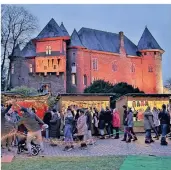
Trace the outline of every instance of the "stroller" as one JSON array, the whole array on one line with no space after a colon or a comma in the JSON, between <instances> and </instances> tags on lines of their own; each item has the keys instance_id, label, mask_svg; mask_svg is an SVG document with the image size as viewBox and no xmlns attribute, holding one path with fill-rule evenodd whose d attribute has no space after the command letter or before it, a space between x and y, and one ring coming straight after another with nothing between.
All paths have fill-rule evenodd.
<instances>
[{"instance_id":1,"label":"stroller","mask_svg":"<svg viewBox=\"0 0 171 170\"><path fill-rule=\"evenodd\" d=\"M17 154L19 154L25 151L29 151L28 150L26 147L26 135L27 137L26 133L22 133L22 135L25 137L20 138L18 142ZM32 141L31 142L31 153L33 156L37 156L39 154L40 150L41 150L40 145L36 144Z\"/></svg>"}]
</instances>

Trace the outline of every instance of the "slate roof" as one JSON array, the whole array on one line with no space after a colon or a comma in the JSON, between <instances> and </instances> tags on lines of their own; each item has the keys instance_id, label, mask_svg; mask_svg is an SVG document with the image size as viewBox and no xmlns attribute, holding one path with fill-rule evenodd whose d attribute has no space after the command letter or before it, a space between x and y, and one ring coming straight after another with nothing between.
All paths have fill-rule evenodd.
<instances>
[{"instance_id":1,"label":"slate roof","mask_svg":"<svg viewBox=\"0 0 171 170\"><path fill-rule=\"evenodd\" d=\"M33 40L30 40L23 49L22 52L22 56L25 57L31 57L36 56L36 48L32 41Z\"/></svg>"},{"instance_id":2,"label":"slate roof","mask_svg":"<svg viewBox=\"0 0 171 170\"><path fill-rule=\"evenodd\" d=\"M14 51L13 56L18 57L22 56L21 55L21 51L19 45L18 43L14 49Z\"/></svg>"},{"instance_id":3,"label":"slate roof","mask_svg":"<svg viewBox=\"0 0 171 170\"><path fill-rule=\"evenodd\" d=\"M69 36L69 34L66 29L63 23L63 21L60 26L61 29L64 35L65 36Z\"/></svg>"},{"instance_id":4,"label":"slate roof","mask_svg":"<svg viewBox=\"0 0 171 170\"><path fill-rule=\"evenodd\" d=\"M36 39L47 38L57 37L64 36L64 33L63 32L54 19L52 18L48 23L39 34L36 38Z\"/></svg>"},{"instance_id":5,"label":"slate roof","mask_svg":"<svg viewBox=\"0 0 171 170\"><path fill-rule=\"evenodd\" d=\"M82 43L76 30L74 28L74 30L71 36L71 40L69 46L69 47L74 46L81 47L85 48Z\"/></svg>"},{"instance_id":6,"label":"slate roof","mask_svg":"<svg viewBox=\"0 0 171 170\"><path fill-rule=\"evenodd\" d=\"M119 53L120 45L120 39L119 34L102 31L83 27L83 29L82 27L78 33L78 34L83 45L87 48L91 50L104 51L108 52ZM132 42L125 36L124 37L124 43L126 52L128 55L132 55L136 56L137 54L136 55L137 50L137 46Z\"/></svg>"},{"instance_id":7,"label":"slate roof","mask_svg":"<svg viewBox=\"0 0 171 170\"><path fill-rule=\"evenodd\" d=\"M163 50L159 45L148 29L147 27L146 27L138 43L138 50L151 49L158 49Z\"/></svg>"}]
</instances>

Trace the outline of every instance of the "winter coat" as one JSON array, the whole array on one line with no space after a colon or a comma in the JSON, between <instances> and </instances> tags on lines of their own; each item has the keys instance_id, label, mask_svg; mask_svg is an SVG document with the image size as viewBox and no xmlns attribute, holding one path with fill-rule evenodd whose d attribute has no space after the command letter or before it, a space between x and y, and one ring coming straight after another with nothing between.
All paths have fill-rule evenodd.
<instances>
[{"instance_id":1,"label":"winter coat","mask_svg":"<svg viewBox=\"0 0 171 170\"><path fill-rule=\"evenodd\" d=\"M88 110L86 113L87 120L87 124L88 130L91 130L92 128L92 116L90 112Z\"/></svg>"},{"instance_id":2,"label":"winter coat","mask_svg":"<svg viewBox=\"0 0 171 170\"><path fill-rule=\"evenodd\" d=\"M97 116L95 114L93 117L93 121L94 127L97 127L98 128L99 121Z\"/></svg>"},{"instance_id":3,"label":"winter coat","mask_svg":"<svg viewBox=\"0 0 171 170\"><path fill-rule=\"evenodd\" d=\"M87 133L88 128L87 125L87 120L85 115L81 115L78 119L77 121L77 125L78 135L82 136L80 135L86 135Z\"/></svg>"},{"instance_id":4,"label":"winter coat","mask_svg":"<svg viewBox=\"0 0 171 170\"><path fill-rule=\"evenodd\" d=\"M58 134L60 130L59 123L59 118L57 114L58 113L54 113L52 116L52 119L50 121L49 133L50 137L54 138L58 138L56 137L60 134Z\"/></svg>"},{"instance_id":5,"label":"winter coat","mask_svg":"<svg viewBox=\"0 0 171 170\"><path fill-rule=\"evenodd\" d=\"M133 127L134 123L133 122L133 112L131 111L129 111L127 117L127 123L128 127Z\"/></svg>"},{"instance_id":6,"label":"winter coat","mask_svg":"<svg viewBox=\"0 0 171 170\"><path fill-rule=\"evenodd\" d=\"M46 112L43 119L44 123L48 125L49 126L50 125L50 121L52 118L52 116L51 112Z\"/></svg>"},{"instance_id":7,"label":"winter coat","mask_svg":"<svg viewBox=\"0 0 171 170\"><path fill-rule=\"evenodd\" d=\"M112 118L113 116L112 123L113 127L120 127L120 118L119 111L118 113L117 111L113 113Z\"/></svg>"},{"instance_id":8,"label":"winter coat","mask_svg":"<svg viewBox=\"0 0 171 170\"><path fill-rule=\"evenodd\" d=\"M164 110L160 112L159 115L160 124L168 124L169 126L170 122L170 117L169 113L165 110Z\"/></svg>"},{"instance_id":9,"label":"winter coat","mask_svg":"<svg viewBox=\"0 0 171 170\"><path fill-rule=\"evenodd\" d=\"M112 112L110 110L106 110L105 115L105 123L109 123L108 124L112 122Z\"/></svg>"},{"instance_id":10,"label":"winter coat","mask_svg":"<svg viewBox=\"0 0 171 170\"><path fill-rule=\"evenodd\" d=\"M150 130L154 128L153 115L151 111L148 111L144 112L144 129L146 130Z\"/></svg>"},{"instance_id":11,"label":"winter coat","mask_svg":"<svg viewBox=\"0 0 171 170\"><path fill-rule=\"evenodd\" d=\"M123 117L123 125L126 126L128 125L127 119L128 111L126 110L124 110Z\"/></svg>"},{"instance_id":12,"label":"winter coat","mask_svg":"<svg viewBox=\"0 0 171 170\"><path fill-rule=\"evenodd\" d=\"M72 140L73 131L73 127L74 119L72 114L65 117L65 124L64 133L65 141Z\"/></svg>"},{"instance_id":13,"label":"winter coat","mask_svg":"<svg viewBox=\"0 0 171 170\"><path fill-rule=\"evenodd\" d=\"M105 111L101 111L99 117L99 129L104 129L105 127Z\"/></svg>"},{"instance_id":14,"label":"winter coat","mask_svg":"<svg viewBox=\"0 0 171 170\"><path fill-rule=\"evenodd\" d=\"M154 110L152 111L154 124L157 128L160 124L160 121L158 115L159 117L159 112L157 110Z\"/></svg>"}]
</instances>

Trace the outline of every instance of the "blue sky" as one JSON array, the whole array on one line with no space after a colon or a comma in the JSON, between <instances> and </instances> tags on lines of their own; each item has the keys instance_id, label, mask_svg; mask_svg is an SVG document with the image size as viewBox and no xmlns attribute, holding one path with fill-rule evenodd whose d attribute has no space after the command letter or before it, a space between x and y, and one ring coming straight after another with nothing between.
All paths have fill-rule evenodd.
<instances>
[{"instance_id":1,"label":"blue sky","mask_svg":"<svg viewBox=\"0 0 171 170\"><path fill-rule=\"evenodd\" d=\"M54 18L59 26L61 22L63 22L70 35L74 29L74 27L77 31L82 27L92 28L110 32L117 33L122 30L126 36L133 42L137 45L146 25L159 44L165 51L163 55L162 68L163 66L163 79L164 81L170 77L171 77L171 5L114 5L116 4L110 5L62 5L52 4L50 5L22 5L38 18L40 27L40 31L48 22L52 18ZM37 34L32 36L36 36L39 32Z\"/></svg>"}]
</instances>

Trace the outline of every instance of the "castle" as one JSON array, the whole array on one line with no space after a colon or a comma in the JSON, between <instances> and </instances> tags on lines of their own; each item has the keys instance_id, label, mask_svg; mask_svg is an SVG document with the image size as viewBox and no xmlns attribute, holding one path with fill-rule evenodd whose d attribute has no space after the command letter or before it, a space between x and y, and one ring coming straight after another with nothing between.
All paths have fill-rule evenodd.
<instances>
[{"instance_id":1,"label":"castle","mask_svg":"<svg viewBox=\"0 0 171 170\"><path fill-rule=\"evenodd\" d=\"M98 79L103 79L114 84L121 82L126 82L138 88L146 93L163 93L162 70L162 55L164 52L150 32L147 27L145 29L137 45L136 45L121 32L118 34L87 28L82 28L77 32L75 28L71 36L68 33L62 22L60 26L52 18L47 25L43 29L36 38L29 41L21 52L19 45L17 45L12 56L10 56L11 64L10 83L11 87L22 86L22 85L39 89L42 87L47 87L53 94L62 93L82 93L86 87L90 85L94 81Z\"/></svg>"}]
</instances>

